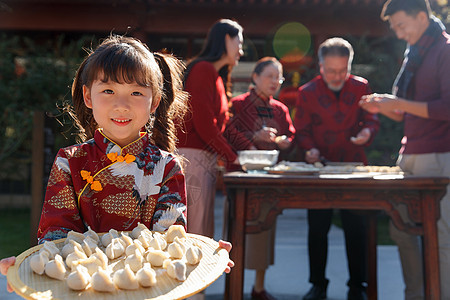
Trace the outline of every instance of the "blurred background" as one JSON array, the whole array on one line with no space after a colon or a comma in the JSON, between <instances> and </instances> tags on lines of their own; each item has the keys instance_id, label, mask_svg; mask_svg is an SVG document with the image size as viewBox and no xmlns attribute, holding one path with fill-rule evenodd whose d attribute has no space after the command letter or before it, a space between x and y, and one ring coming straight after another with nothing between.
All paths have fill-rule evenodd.
<instances>
[{"instance_id":1,"label":"blurred background","mask_svg":"<svg viewBox=\"0 0 450 300\"><path fill-rule=\"evenodd\" d=\"M244 55L232 74L234 95L247 91L254 63L263 56L275 56L283 63L285 80L277 98L287 104L293 114L296 89L318 74L316 51L320 43L332 36L344 37L354 46L355 54L352 73L367 78L374 92L380 93L389 92L402 61L405 44L397 40L385 22L379 17L384 0L95 0L0 0L0 258L18 254L37 242L35 233L49 171L57 149L75 143L70 119L60 111L62 107L71 100L70 87L77 67L89 49L95 48L101 39L112 33L136 37L146 43L152 51L169 52L186 61L199 52L209 27L219 18L235 18L244 28ZM402 126L381 116L382 128L367 152L371 165L394 165L400 145ZM447 0L430 0L432 9L444 23L449 24L449 9Z\"/></svg>"}]
</instances>

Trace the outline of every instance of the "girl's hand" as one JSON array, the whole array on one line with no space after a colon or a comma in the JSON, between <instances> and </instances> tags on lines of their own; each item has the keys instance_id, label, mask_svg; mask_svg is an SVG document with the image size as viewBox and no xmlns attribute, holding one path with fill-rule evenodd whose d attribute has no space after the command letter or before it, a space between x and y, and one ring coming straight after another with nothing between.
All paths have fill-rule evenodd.
<instances>
[{"instance_id":1,"label":"girl's hand","mask_svg":"<svg viewBox=\"0 0 450 300\"><path fill-rule=\"evenodd\" d=\"M230 252L232 248L232 244L229 242L221 240L219 240L219 245L222 249L223 248L229 252ZM231 272L231 268L234 267L235 264L234 263L232 260L229 260L228 265L225 270L225 273L229 273Z\"/></svg>"},{"instance_id":2,"label":"girl's hand","mask_svg":"<svg viewBox=\"0 0 450 300\"><path fill-rule=\"evenodd\" d=\"M7 272L10 266L14 265L15 261L16 261L16 257L12 256L12 257L5 258L1 260L0 261L0 270L1 274L6 276L7 274ZM13 290L9 284L8 282L7 285L7 291L11 293L13 292Z\"/></svg>"}]
</instances>

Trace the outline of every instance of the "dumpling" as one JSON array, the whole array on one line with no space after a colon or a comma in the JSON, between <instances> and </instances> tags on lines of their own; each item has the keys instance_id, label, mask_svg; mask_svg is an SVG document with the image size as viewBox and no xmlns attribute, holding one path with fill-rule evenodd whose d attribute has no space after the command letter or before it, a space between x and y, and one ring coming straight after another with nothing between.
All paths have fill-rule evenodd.
<instances>
[{"instance_id":1,"label":"dumpling","mask_svg":"<svg viewBox=\"0 0 450 300\"><path fill-rule=\"evenodd\" d=\"M81 265L78 265L75 270L75 271L71 272L66 279L66 283L69 288L73 290L84 290L90 282L91 277L89 273L88 272L87 268Z\"/></svg>"},{"instance_id":2,"label":"dumpling","mask_svg":"<svg viewBox=\"0 0 450 300\"><path fill-rule=\"evenodd\" d=\"M121 241L120 238L116 238L112 239L108 246L106 248L105 252L109 259L113 260L114 259L119 257L125 253L125 249L124 246Z\"/></svg>"},{"instance_id":3,"label":"dumpling","mask_svg":"<svg viewBox=\"0 0 450 300\"><path fill-rule=\"evenodd\" d=\"M176 236L172 243L167 247L167 251L171 257L178 259L183 257L186 251L186 248L184 244L179 238L180 237Z\"/></svg>"},{"instance_id":4,"label":"dumpling","mask_svg":"<svg viewBox=\"0 0 450 300\"><path fill-rule=\"evenodd\" d=\"M173 242L174 238L177 237L182 238L186 238L186 232L183 225L171 225L168 229L165 235L166 237L167 242L169 243Z\"/></svg>"},{"instance_id":5,"label":"dumpling","mask_svg":"<svg viewBox=\"0 0 450 300\"><path fill-rule=\"evenodd\" d=\"M88 231L84 232L84 234L82 234L86 237L85 238L89 237L93 240L98 244L100 242L100 238L96 232L89 227L91 226L88 226Z\"/></svg>"},{"instance_id":6,"label":"dumpling","mask_svg":"<svg viewBox=\"0 0 450 300\"><path fill-rule=\"evenodd\" d=\"M172 261L168 261L165 267L167 271L167 273L170 277L179 281L184 281L186 280L186 276L187 268L185 262L181 260L174 260Z\"/></svg>"},{"instance_id":7,"label":"dumpling","mask_svg":"<svg viewBox=\"0 0 450 300\"><path fill-rule=\"evenodd\" d=\"M110 276L109 272L100 268L92 275L91 282L92 287L95 291L104 292L112 292L116 289L112 279Z\"/></svg>"},{"instance_id":8,"label":"dumpling","mask_svg":"<svg viewBox=\"0 0 450 300\"><path fill-rule=\"evenodd\" d=\"M108 258L106 254L101 250L97 247L96 246L95 252L89 257L93 257L96 258L97 261L96 261L98 265L102 268L106 270L108 266Z\"/></svg>"},{"instance_id":9,"label":"dumpling","mask_svg":"<svg viewBox=\"0 0 450 300\"><path fill-rule=\"evenodd\" d=\"M30 258L30 268L36 273L40 275L42 275L44 272L45 266L46 264L49 260L49 254L47 251L43 251L35 254Z\"/></svg>"},{"instance_id":10,"label":"dumpling","mask_svg":"<svg viewBox=\"0 0 450 300\"><path fill-rule=\"evenodd\" d=\"M78 248L79 250L84 251L82 246L77 242L74 240L69 240L69 242L64 245L61 251L61 255L65 260L69 254L74 252L74 248Z\"/></svg>"},{"instance_id":11,"label":"dumpling","mask_svg":"<svg viewBox=\"0 0 450 300\"><path fill-rule=\"evenodd\" d=\"M74 260L75 261L85 259L87 258L87 255L81 250L78 249L80 248L75 247L73 252L68 255L65 261L67 266L72 269Z\"/></svg>"},{"instance_id":12,"label":"dumpling","mask_svg":"<svg viewBox=\"0 0 450 300\"><path fill-rule=\"evenodd\" d=\"M140 285L144 287L148 287L155 286L157 281L156 277L156 273L154 269L152 269L150 263L145 263L143 267L139 270L137 271L136 276L137 280Z\"/></svg>"},{"instance_id":13,"label":"dumpling","mask_svg":"<svg viewBox=\"0 0 450 300\"><path fill-rule=\"evenodd\" d=\"M112 239L120 237L118 231L114 229L110 229L108 233L104 234L101 238L101 241L104 247L106 247L110 244Z\"/></svg>"},{"instance_id":14,"label":"dumpling","mask_svg":"<svg viewBox=\"0 0 450 300\"><path fill-rule=\"evenodd\" d=\"M134 240L133 243L126 248L125 253L127 256L135 253L136 249L141 255L146 251L139 240Z\"/></svg>"},{"instance_id":15,"label":"dumpling","mask_svg":"<svg viewBox=\"0 0 450 300\"><path fill-rule=\"evenodd\" d=\"M85 237L83 234L72 230L72 231L69 232L65 241L65 243L69 243L70 240L73 240L80 244L82 244L83 241Z\"/></svg>"},{"instance_id":16,"label":"dumpling","mask_svg":"<svg viewBox=\"0 0 450 300\"><path fill-rule=\"evenodd\" d=\"M72 270L74 270L77 266L81 266L85 267L88 271L89 275L93 275L99 269L101 269L101 264L95 256L91 256L89 257L84 259L80 259L73 262L72 265Z\"/></svg>"},{"instance_id":17,"label":"dumpling","mask_svg":"<svg viewBox=\"0 0 450 300\"><path fill-rule=\"evenodd\" d=\"M150 231L147 226L146 226L142 223L138 222L138 225L132 230L131 235L134 239L137 239L143 230L144 231Z\"/></svg>"},{"instance_id":18,"label":"dumpling","mask_svg":"<svg viewBox=\"0 0 450 300\"><path fill-rule=\"evenodd\" d=\"M82 247L87 256L90 256L95 250L95 249L98 245L97 241L94 240L91 236L87 236L83 241Z\"/></svg>"},{"instance_id":19,"label":"dumpling","mask_svg":"<svg viewBox=\"0 0 450 300\"><path fill-rule=\"evenodd\" d=\"M194 245L190 247L187 250L185 255L187 263L193 265L194 265L200 262L201 259L203 254L201 249L197 246Z\"/></svg>"},{"instance_id":20,"label":"dumpling","mask_svg":"<svg viewBox=\"0 0 450 300\"><path fill-rule=\"evenodd\" d=\"M139 288L139 284L137 280L135 275L131 269L129 265L126 264L124 269L121 269L115 272L113 276L113 281L116 286L121 289L132 290L137 289Z\"/></svg>"},{"instance_id":21,"label":"dumpling","mask_svg":"<svg viewBox=\"0 0 450 300\"><path fill-rule=\"evenodd\" d=\"M164 260L168 259L170 257L168 253L164 251L160 250L157 250L150 248L147 253L148 253L146 258L147 260L152 266L159 267L163 265Z\"/></svg>"},{"instance_id":22,"label":"dumpling","mask_svg":"<svg viewBox=\"0 0 450 300\"><path fill-rule=\"evenodd\" d=\"M128 246L133 244L133 239L127 234L129 233L122 232L120 239L121 243L123 244L124 248L127 248Z\"/></svg>"},{"instance_id":23,"label":"dumpling","mask_svg":"<svg viewBox=\"0 0 450 300\"><path fill-rule=\"evenodd\" d=\"M125 264L129 265L132 271L135 272L142 268L143 262L143 258L139 251L135 251L137 252L128 256L127 256L125 260Z\"/></svg>"},{"instance_id":24,"label":"dumpling","mask_svg":"<svg viewBox=\"0 0 450 300\"><path fill-rule=\"evenodd\" d=\"M56 255L60 253L60 251L59 249L53 241L45 241L42 248L38 252L47 251L49 255L49 259L54 259Z\"/></svg>"},{"instance_id":25,"label":"dumpling","mask_svg":"<svg viewBox=\"0 0 450 300\"><path fill-rule=\"evenodd\" d=\"M153 235L153 239L149 242L149 247L151 247L157 250L165 250L167 246L167 242L163 235L157 232L156 231Z\"/></svg>"},{"instance_id":26,"label":"dumpling","mask_svg":"<svg viewBox=\"0 0 450 300\"><path fill-rule=\"evenodd\" d=\"M142 232L141 230L139 237L136 239L139 240L141 242L142 246L146 249L148 249L150 245L149 244L150 242L153 238L153 236L150 230L146 231L147 230L143 230Z\"/></svg>"},{"instance_id":27,"label":"dumpling","mask_svg":"<svg viewBox=\"0 0 450 300\"><path fill-rule=\"evenodd\" d=\"M45 274L50 277L56 279L60 280L64 280L65 274L66 274L66 270L63 259L59 254L56 254L54 259L46 263L45 268Z\"/></svg>"}]
</instances>

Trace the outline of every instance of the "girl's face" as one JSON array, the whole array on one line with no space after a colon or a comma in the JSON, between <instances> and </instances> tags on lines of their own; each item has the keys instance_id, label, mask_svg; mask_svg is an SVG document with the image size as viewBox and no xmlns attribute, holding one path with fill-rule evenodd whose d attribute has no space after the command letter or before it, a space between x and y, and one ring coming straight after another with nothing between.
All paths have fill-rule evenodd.
<instances>
[{"instance_id":1,"label":"girl's face","mask_svg":"<svg viewBox=\"0 0 450 300\"><path fill-rule=\"evenodd\" d=\"M253 76L253 81L257 90L263 94L268 97L273 96L277 92L281 85L283 79L281 71L277 66L273 64L268 64L270 65L265 66L260 74L254 73Z\"/></svg>"},{"instance_id":2,"label":"girl's face","mask_svg":"<svg viewBox=\"0 0 450 300\"><path fill-rule=\"evenodd\" d=\"M155 111L159 103L159 99L153 99L151 87L142 87L136 83L129 84L127 83L119 83L109 80L107 83L97 79L92 84L91 89L83 85L83 93L85 105L92 109L94 118L100 128L102 128L105 135L121 147L124 147L137 139L141 130L149 120L150 114Z\"/></svg>"},{"instance_id":3,"label":"girl's face","mask_svg":"<svg viewBox=\"0 0 450 300\"><path fill-rule=\"evenodd\" d=\"M232 66L232 67L237 65L241 56L243 56L244 53L242 49L243 39L242 33L240 33L234 37L230 37L227 33L225 42L226 44L226 54L228 61L228 65Z\"/></svg>"}]
</instances>

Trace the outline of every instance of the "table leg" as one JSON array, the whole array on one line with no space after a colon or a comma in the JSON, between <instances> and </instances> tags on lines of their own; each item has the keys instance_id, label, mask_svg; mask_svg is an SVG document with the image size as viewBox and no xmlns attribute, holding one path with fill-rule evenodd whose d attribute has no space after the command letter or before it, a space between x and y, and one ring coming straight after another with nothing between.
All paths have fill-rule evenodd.
<instances>
[{"instance_id":1,"label":"table leg","mask_svg":"<svg viewBox=\"0 0 450 300\"><path fill-rule=\"evenodd\" d=\"M425 194L422 202L423 224L423 246L425 282L425 298L429 300L440 300L440 285L439 262L438 240L437 231L438 210L439 201L436 201L436 198L430 194Z\"/></svg>"},{"instance_id":2,"label":"table leg","mask_svg":"<svg viewBox=\"0 0 450 300\"><path fill-rule=\"evenodd\" d=\"M377 300L377 216L378 212L369 212L368 215L368 285L367 289L368 299L373 300Z\"/></svg>"},{"instance_id":3,"label":"table leg","mask_svg":"<svg viewBox=\"0 0 450 300\"><path fill-rule=\"evenodd\" d=\"M243 294L244 271L245 241L245 234L246 228L245 217L246 209L245 211L246 196L245 191L241 189L236 191L235 195L229 195L230 207L229 206L231 216L230 217L235 219L235 222L230 221L228 231L229 237L233 247L229 257L234 261L235 265L232 270L227 276L226 280L225 299L234 300L243 300Z\"/></svg>"}]
</instances>

